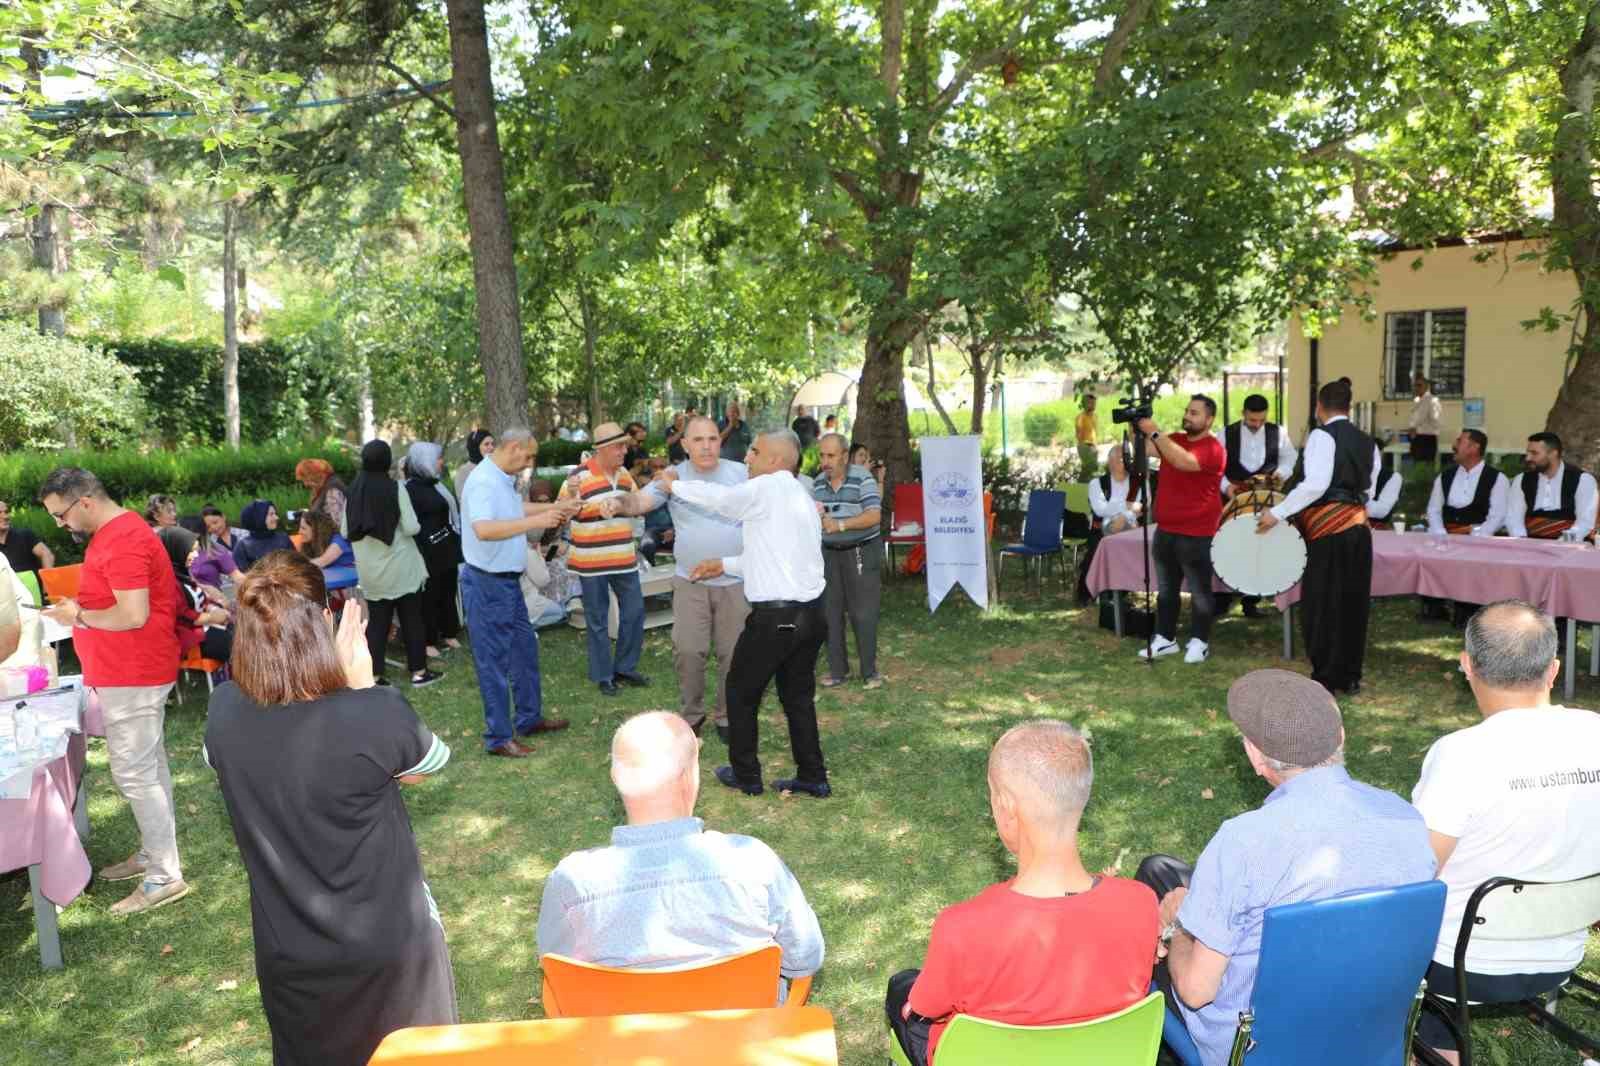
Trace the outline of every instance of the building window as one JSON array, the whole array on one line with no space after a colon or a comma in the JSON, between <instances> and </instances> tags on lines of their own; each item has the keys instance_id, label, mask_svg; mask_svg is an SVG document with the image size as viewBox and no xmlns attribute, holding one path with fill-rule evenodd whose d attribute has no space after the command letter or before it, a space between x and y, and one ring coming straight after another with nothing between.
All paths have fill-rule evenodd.
<instances>
[{"instance_id":1,"label":"building window","mask_svg":"<svg viewBox=\"0 0 1600 1066\"><path fill-rule=\"evenodd\" d=\"M1433 395L1443 398L1462 398L1464 393L1466 309L1392 312L1385 315L1385 399L1404 399L1413 396L1412 380L1419 374L1431 380Z\"/></svg>"}]
</instances>

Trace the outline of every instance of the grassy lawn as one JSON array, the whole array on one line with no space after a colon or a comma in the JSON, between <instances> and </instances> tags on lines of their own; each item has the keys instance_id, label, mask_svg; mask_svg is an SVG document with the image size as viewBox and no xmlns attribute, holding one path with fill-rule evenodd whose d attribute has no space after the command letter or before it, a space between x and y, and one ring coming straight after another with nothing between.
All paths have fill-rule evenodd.
<instances>
[{"instance_id":1,"label":"grassy lawn","mask_svg":"<svg viewBox=\"0 0 1600 1066\"><path fill-rule=\"evenodd\" d=\"M819 694L819 713L836 797L824 802L773 795L751 800L719 788L709 773L725 754L713 736L706 743L701 814L713 828L752 834L770 843L795 871L822 921L828 953L812 999L835 1014L842 1058L849 1066L884 1061L883 988L889 973L920 962L934 913L1010 874L1011 862L992 832L983 780L987 750L1001 730L1031 716L1062 716L1092 732L1098 774L1081 841L1088 864L1128 873L1152 850L1194 857L1224 818L1258 805L1268 790L1250 771L1224 706L1226 687L1241 671L1277 663L1278 621L1247 622L1236 612L1219 626L1209 663L1191 667L1169 658L1149 669L1134 662L1135 642L1119 641L1062 597L1024 597L1017 582L1005 607L984 616L959 596L930 618L921 582L891 582L880 654L891 685L871 694L856 685ZM98 882L60 917L67 969L47 975L39 970L25 875L0 878L0 1061L7 1064L266 1063L271 1050L254 977L247 886L219 792L199 756L205 710L203 682L168 719L167 737L177 789L180 846L194 895L175 906L125 921L105 911L128 887ZM571 731L538 743L536 757L518 762L486 758L480 748L481 713L467 653L452 657L446 682L415 695L417 710L454 748L454 761L439 778L407 792L412 818L452 951L463 1021L540 1017L534 931L543 879L566 852L605 843L622 810L606 776L609 734L632 711L676 705L667 629L648 635L644 668L656 684L604 702L586 681L581 633L562 628L542 643L547 710L574 719ZM1478 720L1470 695L1455 673L1458 634L1444 625L1419 626L1409 602L1378 606L1364 695L1345 707L1350 768L1361 779L1408 795L1427 747L1436 736ZM109 783L101 741L90 746L90 858L98 868L135 848L134 821ZM1483 1063L1571 1066L1580 1056L1514 1017L1494 1017L1475 1026ZM769 779L792 771L780 714L770 693L763 718L763 757ZM1576 704L1600 706L1600 684L1583 678ZM1573 1010L1572 1019L1600 1031L1600 1018ZM1600 964L1600 945L1591 940L1590 965Z\"/></svg>"}]
</instances>

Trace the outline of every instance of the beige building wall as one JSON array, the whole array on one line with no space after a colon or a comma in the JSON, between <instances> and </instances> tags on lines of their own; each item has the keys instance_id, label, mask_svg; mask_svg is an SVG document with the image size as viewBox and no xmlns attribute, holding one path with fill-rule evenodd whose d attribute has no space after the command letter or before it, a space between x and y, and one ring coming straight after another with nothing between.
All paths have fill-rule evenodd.
<instances>
[{"instance_id":1,"label":"beige building wall","mask_svg":"<svg viewBox=\"0 0 1600 1066\"><path fill-rule=\"evenodd\" d=\"M1518 261L1518 256L1537 247L1534 242L1517 240L1396 253L1377 262L1378 284L1372 291L1374 320L1364 320L1356 307L1345 307L1338 323L1326 325L1320 342L1317 379L1322 384L1346 375L1351 378L1356 402L1377 401L1373 424L1378 433L1406 430L1411 402L1383 400L1385 313L1466 308L1464 398L1484 398L1485 429L1494 450L1521 451L1528 434L1542 429L1561 382L1569 333L1565 328L1554 333L1524 329L1519 323L1536 317L1544 306L1567 313L1576 297L1576 284L1571 273L1546 274L1537 261ZM1286 389L1289 423L1300 435L1310 414L1310 344L1296 315L1290 327ZM1443 399L1440 449L1445 453L1462 423L1462 400ZM1474 259L1484 251L1492 255L1482 263Z\"/></svg>"}]
</instances>

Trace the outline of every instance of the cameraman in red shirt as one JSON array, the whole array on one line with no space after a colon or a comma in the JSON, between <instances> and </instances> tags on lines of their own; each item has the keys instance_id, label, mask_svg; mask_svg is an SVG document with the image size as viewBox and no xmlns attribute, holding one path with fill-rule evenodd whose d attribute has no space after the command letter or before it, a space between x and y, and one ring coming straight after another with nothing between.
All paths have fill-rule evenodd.
<instances>
[{"instance_id":1,"label":"cameraman in red shirt","mask_svg":"<svg viewBox=\"0 0 1600 1066\"><path fill-rule=\"evenodd\" d=\"M1140 658L1175 654L1180 649L1176 640L1181 585L1187 581L1192 605L1190 636L1183 659L1187 663L1201 663L1208 657L1210 633L1215 611L1210 546L1221 516L1221 501L1217 486L1226 462L1226 449L1211 431L1217 408L1210 396L1193 394L1183 416L1181 433L1161 433L1151 418L1140 419L1134 428L1145 436L1162 462L1160 488L1154 503L1155 530L1150 547L1158 578L1157 616L1153 641L1139 652Z\"/></svg>"}]
</instances>

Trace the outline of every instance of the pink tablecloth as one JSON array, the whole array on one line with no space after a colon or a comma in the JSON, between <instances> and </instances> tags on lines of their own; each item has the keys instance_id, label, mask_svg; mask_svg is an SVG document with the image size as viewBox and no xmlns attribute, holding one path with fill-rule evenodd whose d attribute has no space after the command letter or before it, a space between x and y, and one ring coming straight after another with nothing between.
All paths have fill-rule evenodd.
<instances>
[{"instance_id":1,"label":"pink tablecloth","mask_svg":"<svg viewBox=\"0 0 1600 1066\"><path fill-rule=\"evenodd\" d=\"M40 864L40 889L51 902L63 907L73 902L89 882L91 867L74 823L74 807L85 764L86 743L82 733L71 736L67 754L34 772L31 795L25 800L0 800L0 873Z\"/></svg>"},{"instance_id":2,"label":"pink tablecloth","mask_svg":"<svg viewBox=\"0 0 1600 1066\"><path fill-rule=\"evenodd\" d=\"M1374 557L1371 596L1422 595L1481 603L1513 597L1529 600L1552 614L1587 621L1600 621L1600 551L1585 546L1520 539L1453 536L1435 537L1425 533L1395 534L1389 530L1373 533ZM1140 532L1134 529L1101 540L1086 578L1090 592L1139 589L1143 583ZM1301 597L1299 584L1275 599L1280 609L1293 605ZM1220 580L1215 587L1227 589Z\"/></svg>"}]
</instances>

